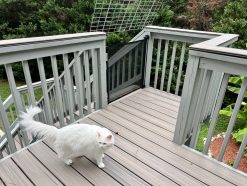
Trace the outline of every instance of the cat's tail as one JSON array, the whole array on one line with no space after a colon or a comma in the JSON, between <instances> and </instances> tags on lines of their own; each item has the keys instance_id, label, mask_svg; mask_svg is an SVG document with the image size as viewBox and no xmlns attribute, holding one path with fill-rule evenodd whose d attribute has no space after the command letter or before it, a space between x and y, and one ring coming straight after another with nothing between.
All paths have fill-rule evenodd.
<instances>
[{"instance_id":1,"label":"cat's tail","mask_svg":"<svg viewBox=\"0 0 247 186\"><path fill-rule=\"evenodd\" d=\"M34 120L33 118L34 116L42 111L39 107L35 107L31 106L28 109L27 107L26 114L24 111L20 116L21 120L20 121L20 125L26 130L31 132L31 133L39 138L44 138L49 137L47 138L55 139L57 134L58 130L56 127L45 124Z\"/></svg>"}]
</instances>

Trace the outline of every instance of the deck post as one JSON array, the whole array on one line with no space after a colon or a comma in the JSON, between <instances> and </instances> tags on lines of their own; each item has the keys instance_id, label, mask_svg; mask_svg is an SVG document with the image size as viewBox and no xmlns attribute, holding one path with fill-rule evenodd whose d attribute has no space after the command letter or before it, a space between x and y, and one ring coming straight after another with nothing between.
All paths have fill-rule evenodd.
<instances>
[{"instance_id":1,"label":"deck post","mask_svg":"<svg viewBox=\"0 0 247 186\"><path fill-rule=\"evenodd\" d=\"M106 42L107 41L103 40L101 45L99 49L98 55L98 59L99 71L99 84L100 102L100 108L104 108L106 107L108 103L107 90L107 85L106 68Z\"/></svg>"},{"instance_id":2,"label":"deck post","mask_svg":"<svg viewBox=\"0 0 247 186\"><path fill-rule=\"evenodd\" d=\"M151 34L150 35L148 42L147 55L146 64L145 79L145 87L149 87L150 86L150 82L151 70L152 62L153 48L154 40Z\"/></svg>"},{"instance_id":3,"label":"deck post","mask_svg":"<svg viewBox=\"0 0 247 186\"><path fill-rule=\"evenodd\" d=\"M185 133L187 128L186 127L190 109L191 101L193 98L192 96L194 91L194 87L197 75L200 58L199 57L190 55L188 60L188 64L184 83L183 88L182 96L180 104L178 116L175 131L173 141L180 145L185 143L187 133L186 135Z\"/></svg>"}]
</instances>

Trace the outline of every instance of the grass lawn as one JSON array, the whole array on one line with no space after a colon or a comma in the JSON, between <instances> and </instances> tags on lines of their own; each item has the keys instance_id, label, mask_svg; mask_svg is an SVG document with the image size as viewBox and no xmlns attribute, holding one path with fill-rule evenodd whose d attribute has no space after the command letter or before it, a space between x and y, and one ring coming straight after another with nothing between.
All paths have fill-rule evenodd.
<instances>
[{"instance_id":1,"label":"grass lawn","mask_svg":"<svg viewBox=\"0 0 247 186\"><path fill-rule=\"evenodd\" d=\"M7 80L3 79L0 78L0 97L1 95L3 102L11 93L8 82ZM39 100L42 96L42 92L41 88L34 90L36 100ZM24 85L26 83L23 81L16 81L16 85L17 87L20 86Z\"/></svg>"},{"instance_id":2,"label":"grass lawn","mask_svg":"<svg viewBox=\"0 0 247 186\"><path fill-rule=\"evenodd\" d=\"M3 101L11 94L8 82L7 80L3 79L0 78L0 96L1 96ZM16 81L16 85L19 86L23 85L24 84L26 83L21 81Z\"/></svg>"},{"instance_id":3,"label":"grass lawn","mask_svg":"<svg viewBox=\"0 0 247 186\"><path fill-rule=\"evenodd\" d=\"M226 132L230 118L230 117L223 115L219 115L214 132L214 135L212 136L215 136L220 133L225 132ZM203 139L207 137L208 132L209 128L209 122L207 122L202 124L201 129L199 135L198 142L196 148L196 150L201 151L203 151L204 145L204 143ZM244 127L244 123L238 120L237 120L234 126L233 132L239 129Z\"/></svg>"}]
</instances>

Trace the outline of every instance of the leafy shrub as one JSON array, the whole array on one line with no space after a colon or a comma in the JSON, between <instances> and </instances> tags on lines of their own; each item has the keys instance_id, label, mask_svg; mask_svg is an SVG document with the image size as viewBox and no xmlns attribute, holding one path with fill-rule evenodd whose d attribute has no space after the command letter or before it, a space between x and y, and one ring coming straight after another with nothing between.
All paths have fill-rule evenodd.
<instances>
[{"instance_id":1,"label":"leafy shrub","mask_svg":"<svg viewBox=\"0 0 247 186\"><path fill-rule=\"evenodd\" d=\"M237 115L237 119L239 119L243 124L243 126L239 129L237 131L233 131L232 133L233 139L237 140L235 141L240 143L242 142L247 131L247 104L246 102L242 102L241 104L241 108L238 113ZM242 85L244 78L243 76L239 77L233 77L229 78L229 83L232 85L228 86L228 90L236 94L239 94L240 90L240 86ZM220 114L222 114L226 116L232 116L233 110L233 106L236 104L235 103L228 105L228 106L220 111ZM247 98L247 92L245 92L244 98Z\"/></svg>"},{"instance_id":2,"label":"leafy shrub","mask_svg":"<svg viewBox=\"0 0 247 186\"><path fill-rule=\"evenodd\" d=\"M220 32L228 33L239 34L239 41L235 42L234 47L241 48L247 48L246 46L247 40L247 2L246 0L238 0L240 1L231 0L231 2L227 4L224 10L224 12L220 17L219 21L213 24L213 31Z\"/></svg>"},{"instance_id":3,"label":"leafy shrub","mask_svg":"<svg viewBox=\"0 0 247 186\"><path fill-rule=\"evenodd\" d=\"M190 14L189 19L190 24L190 28L194 29L203 30L209 30L210 25L210 21L211 23L215 11L220 8L224 6L227 2L227 0L189 0L189 5L187 8L188 13Z\"/></svg>"},{"instance_id":4,"label":"leafy shrub","mask_svg":"<svg viewBox=\"0 0 247 186\"><path fill-rule=\"evenodd\" d=\"M234 133L232 135L235 140L240 143L242 142L247 131L247 128L243 128L245 129L241 129L236 132L232 132Z\"/></svg>"}]
</instances>

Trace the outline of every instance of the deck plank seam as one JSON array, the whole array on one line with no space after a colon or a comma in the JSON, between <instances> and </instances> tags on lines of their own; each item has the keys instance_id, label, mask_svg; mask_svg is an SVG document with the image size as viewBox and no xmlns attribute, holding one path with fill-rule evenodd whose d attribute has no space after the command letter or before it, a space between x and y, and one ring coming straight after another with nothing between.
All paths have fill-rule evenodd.
<instances>
[{"instance_id":1,"label":"deck plank seam","mask_svg":"<svg viewBox=\"0 0 247 186\"><path fill-rule=\"evenodd\" d=\"M74 165L70 166L72 169L73 169L80 175L84 178L86 179L84 180L86 180L92 185L94 185L90 180L75 168L72 166ZM48 147L51 151L57 155L57 153L53 150L55 149L53 149L44 141L41 142Z\"/></svg>"},{"instance_id":2,"label":"deck plank seam","mask_svg":"<svg viewBox=\"0 0 247 186\"><path fill-rule=\"evenodd\" d=\"M167 121L162 118L158 117L155 115L149 113L150 115L158 119L173 125L174 125L176 124L169 122L171 121ZM132 106L127 103L121 101L120 103L121 103L133 108L134 109L147 114L147 112L145 112L139 109ZM157 112L157 111L145 106L139 105L146 108L147 108L156 112ZM166 116L167 115L161 114L162 116ZM136 103L134 102L134 104L138 104Z\"/></svg>"},{"instance_id":3,"label":"deck plank seam","mask_svg":"<svg viewBox=\"0 0 247 186\"><path fill-rule=\"evenodd\" d=\"M170 103L168 103L160 105L156 103L152 102L154 101L158 101L163 102L157 99L149 97L153 100L149 100L145 99L148 98L148 97L140 92L140 93L133 95L130 97L129 97L125 99L132 100L131 98L134 97L139 99L143 101L145 101L153 105L154 106L162 107L162 108L171 111L169 112L174 112L174 114L178 115L178 109L171 108L173 107L177 107L179 106L169 105L170 106L169 108L165 105ZM142 97L145 96L147 97ZM138 96L139 95L141 96Z\"/></svg>"},{"instance_id":4,"label":"deck plank seam","mask_svg":"<svg viewBox=\"0 0 247 186\"><path fill-rule=\"evenodd\" d=\"M168 164L169 164L176 169L197 180L203 184L208 185L199 179L175 166L169 162L164 159L161 158L155 154L151 152L146 149L145 149L137 144L131 141L127 138L119 134L119 137L124 139L138 147L143 150L150 154L151 154L155 157ZM137 158L123 149L117 145L115 145L115 146L128 154L144 164L154 170L167 178L171 180L175 183L179 185L179 183L178 183L174 180L171 179L173 178L170 178L159 171L155 169L151 166L147 164L141 160ZM91 120L94 122L95 122L101 126L105 127L104 126L104 125L94 120L92 119L94 118L88 118ZM155 142L150 141L153 143ZM112 159L114 159L113 157ZM124 166L123 164L122 166Z\"/></svg>"},{"instance_id":5,"label":"deck plank seam","mask_svg":"<svg viewBox=\"0 0 247 186\"><path fill-rule=\"evenodd\" d=\"M134 123L141 127L142 127L147 130L160 136L161 137L166 138L164 139L171 140L167 138L149 129L134 122L126 118L122 117L121 116L114 113L113 114L117 115L117 116L122 118L132 123ZM162 131L163 130L165 130L167 129L164 129L160 127ZM167 130L169 133L170 131ZM101 114L100 113L100 115L101 115ZM103 115L102 114L102 116L103 116ZM172 133L173 132L171 132L171 133Z\"/></svg>"},{"instance_id":6,"label":"deck plank seam","mask_svg":"<svg viewBox=\"0 0 247 186\"><path fill-rule=\"evenodd\" d=\"M161 128L169 132L174 133L175 128L174 130L170 130L170 129L164 127L150 121L144 118L142 118L131 113L127 111L122 109L120 106L116 105L113 105L111 106L119 109L122 110L122 111L127 113L133 116L145 121L150 123L151 124ZM172 126L174 126L172 124L168 123L166 124L168 124ZM147 113L142 113L145 114ZM130 121L133 122L135 121Z\"/></svg>"},{"instance_id":7,"label":"deck plank seam","mask_svg":"<svg viewBox=\"0 0 247 186\"><path fill-rule=\"evenodd\" d=\"M147 106L136 101L128 98L125 98L130 101L135 102L135 103L148 108L160 113L161 114L165 116L171 117L175 119L176 119L178 118L167 114L165 114L165 113L158 110L156 110L152 108L147 107ZM156 105L150 102L147 102L153 105ZM165 109L167 109L166 107Z\"/></svg>"},{"instance_id":8,"label":"deck plank seam","mask_svg":"<svg viewBox=\"0 0 247 186\"><path fill-rule=\"evenodd\" d=\"M150 183L146 180L141 177L134 172L133 172L127 167L122 164L107 154L106 154L109 158L116 162L123 167L136 176L140 179L147 183L147 184L152 185L151 183Z\"/></svg>"},{"instance_id":9,"label":"deck plank seam","mask_svg":"<svg viewBox=\"0 0 247 186\"><path fill-rule=\"evenodd\" d=\"M166 124L174 126L175 125L166 121L162 120L161 119L154 116L151 117L153 117L161 121L161 122L165 122ZM144 118L140 118L139 116L139 118L151 123L157 126L158 126L160 125L155 124L157 123L151 122L149 121ZM124 105L132 108L133 109L137 110L137 109L128 105L124 103L120 103L123 104L124 104ZM116 107L120 109L122 110L124 109L121 109L122 108L117 105L114 105L114 107ZM175 131L172 131L166 128L163 129L165 129L173 133ZM137 111L141 112L146 115L148 113L145 113L140 110ZM161 127L164 128L162 126L159 127ZM136 117L138 117L137 115Z\"/></svg>"},{"instance_id":10,"label":"deck plank seam","mask_svg":"<svg viewBox=\"0 0 247 186\"><path fill-rule=\"evenodd\" d=\"M10 158L13 162L19 169L26 177L34 186L35 184L31 179L30 177L29 179L29 177L25 172L17 163L16 161L15 163L15 161L12 157Z\"/></svg>"},{"instance_id":11,"label":"deck plank seam","mask_svg":"<svg viewBox=\"0 0 247 186\"><path fill-rule=\"evenodd\" d=\"M0 182L2 182L4 186L6 186L6 185L2 178L0 176Z\"/></svg>"},{"instance_id":12,"label":"deck plank seam","mask_svg":"<svg viewBox=\"0 0 247 186\"><path fill-rule=\"evenodd\" d=\"M124 186L120 181L116 179L106 171L103 169L101 170L104 172L110 177L119 183L119 184ZM95 162L94 162L90 159L85 156L84 156L86 159L96 166L97 166ZM105 155L108 156L110 159L110 156L109 155Z\"/></svg>"},{"instance_id":13,"label":"deck plank seam","mask_svg":"<svg viewBox=\"0 0 247 186\"><path fill-rule=\"evenodd\" d=\"M165 175L164 175L158 171L156 170L152 167L148 165L142 161L136 158L130 154L119 147L118 148L120 149L137 160L144 164L148 167L155 171L156 172L160 174L173 182L178 185L179 185L179 184L170 178ZM137 175L136 173L131 171L128 167L123 164L119 162L117 162L128 170L130 171L137 176L142 179L146 182L148 182L151 186L152 184L151 183ZM117 161L117 160L113 158L115 157L111 157L111 159L114 159L112 160Z\"/></svg>"},{"instance_id":14,"label":"deck plank seam","mask_svg":"<svg viewBox=\"0 0 247 186\"><path fill-rule=\"evenodd\" d=\"M181 101L181 97L180 96L174 97L173 94L163 91L161 91L162 93L162 95L155 90L151 90L146 88L142 89L144 90L144 92L155 95L156 96L162 98L160 99L165 98L166 98L178 103Z\"/></svg>"},{"instance_id":15,"label":"deck plank seam","mask_svg":"<svg viewBox=\"0 0 247 186\"><path fill-rule=\"evenodd\" d=\"M140 95L146 96L146 97L154 99L154 101L159 101L163 103L172 105L174 107L178 107L180 103L179 101L175 101L170 99L166 97L164 97L154 94L151 93L146 91L143 91L138 93ZM174 108L173 110L175 110Z\"/></svg>"},{"instance_id":16,"label":"deck plank seam","mask_svg":"<svg viewBox=\"0 0 247 186\"><path fill-rule=\"evenodd\" d=\"M147 87L149 88L144 88L143 90L154 94L162 97L163 96L169 97L168 96L172 99L172 100L177 101L179 102L181 99L181 97L173 94L171 93L169 93L165 91L158 90L152 87ZM165 94L167 95L161 95L161 93Z\"/></svg>"},{"instance_id":17,"label":"deck plank seam","mask_svg":"<svg viewBox=\"0 0 247 186\"><path fill-rule=\"evenodd\" d=\"M152 143L153 143L163 149L170 152L171 153L175 155L173 156L177 156L183 159L188 162L188 163L193 164L197 167L198 167L216 176L217 177L221 178L221 179L234 185L237 185L231 182L232 181L227 180L224 178L218 175L213 172L209 171L209 170L204 168L204 167L199 166L199 165L194 163L189 160L178 154L176 154L172 151L168 149L170 148L166 148L153 141L152 141L145 137L125 127L124 127L125 129L130 131L143 138L151 142ZM128 139L122 136L121 137L123 138L138 146L143 149L143 148L133 142L132 142ZM106 119L108 119L119 125L123 127L122 125L108 118ZM93 119L94 118L88 117L92 120L97 123L99 123ZM192 176L193 178L194 176L191 175L184 171L182 172L184 172L188 175ZM153 154L152 152L148 151L149 153ZM156 156L161 159L161 158L154 154ZM168 139L163 138L166 140ZM164 159L161 160L165 161ZM199 181L203 182L200 180L199 180ZM104 126L103 124L102 126ZM170 140L169 142L171 142Z\"/></svg>"},{"instance_id":18,"label":"deck plank seam","mask_svg":"<svg viewBox=\"0 0 247 186\"><path fill-rule=\"evenodd\" d=\"M63 185L65 186L65 185L62 180L57 177L43 162L37 157L35 155L30 149L27 149L38 162L49 172Z\"/></svg>"}]
</instances>

